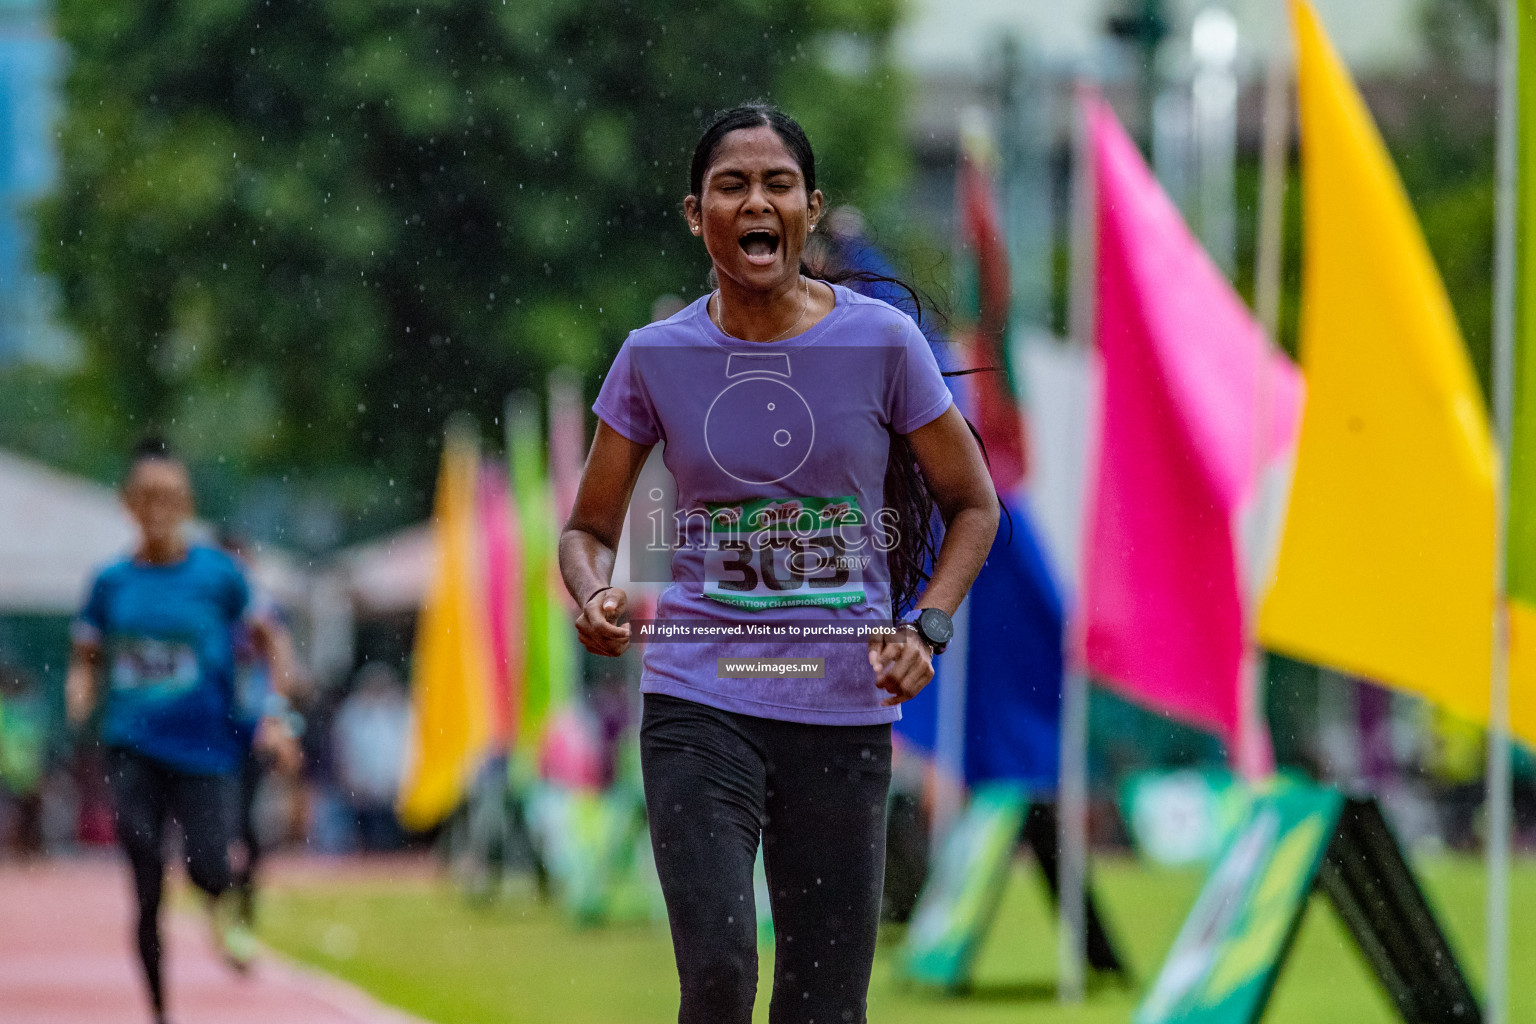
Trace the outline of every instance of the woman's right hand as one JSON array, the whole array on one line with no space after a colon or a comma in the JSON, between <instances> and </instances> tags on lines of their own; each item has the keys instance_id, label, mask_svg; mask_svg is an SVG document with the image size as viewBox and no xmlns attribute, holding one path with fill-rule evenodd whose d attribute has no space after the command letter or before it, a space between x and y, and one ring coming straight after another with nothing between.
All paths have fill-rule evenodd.
<instances>
[{"instance_id":1,"label":"woman's right hand","mask_svg":"<svg viewBox=\"0 0 1536 1024\"><path fill-rule=\"evenodd\" d=\"M619 625L619 619L627 612L627 595L622 588L610 587L593 594L575 623L579 638L586 650L594 654L615 658L624 653L630 644L631 629L628 624Z\"/></svg>"},{"instance_id":2,"label":"woman's right hand","mask_svg":"<svg viewBox=\"0 0 1536 1024\"><path fill-rule=\"evenodd\" d=\"M67 721L71 727L78 728L84 726L95 708L97 682L97 666L101 658L101 649L98 643L75 640L72 646L65 687Z\"/></svg>"}]
</instances>

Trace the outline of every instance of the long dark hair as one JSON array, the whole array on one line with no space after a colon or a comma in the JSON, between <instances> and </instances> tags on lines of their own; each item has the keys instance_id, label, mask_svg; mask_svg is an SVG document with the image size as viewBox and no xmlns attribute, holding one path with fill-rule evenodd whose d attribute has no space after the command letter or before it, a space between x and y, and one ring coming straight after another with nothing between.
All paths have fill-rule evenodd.
<instances>
[{"instance_id":1,"label":"long dark hair","mask_svg":"<svg viewBox=\"0 0 1536 1024\"><path fill-rule=\"evenodd\" d=\"M885 505L897 514L897 544L887 553L891 590L892 618L899 620L913 607L936 559L941 527L934 498L925 481L908 440L889 426L890 446L884 481ZM702 198L704 176L721 142L731 131L769 126L789 150L801 171L808 196L816 187L814 152L803 128L791 117L767 102L754 101L716 114L698 140L690 164L690 194ZM902 280L871 271L802 260L800 272L807 277L833 284L886 283L902 290L910 301L896 304L917 323L923 324L923 302L917 290ZM986 448L976 428L967 418L966 423L986 459ZM985 368L944 372L947 378L996 368Z\"/></svg>"}]
</instances>

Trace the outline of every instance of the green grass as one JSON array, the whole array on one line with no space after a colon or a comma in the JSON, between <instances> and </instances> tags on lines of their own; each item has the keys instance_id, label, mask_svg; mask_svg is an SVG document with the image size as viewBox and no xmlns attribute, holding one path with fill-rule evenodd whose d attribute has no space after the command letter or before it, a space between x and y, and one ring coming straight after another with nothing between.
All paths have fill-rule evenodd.
<instances>
[{"instance_id":1,"label":"green grass","mask_svg":"<svg viewBox=\"0 0 1536 1024\"><path fill-rule=\"evenodd\" d=\"M662 1024L676 1019L676 981L665 927L630 926L583 930L529 896L515 895L488 909L471 908L448 887L418 878L393 882L374 880L280 881L264 903L262 937L279 951L353 982L383 1000L439 1024ZM1142 986L1154 975L1202 881L1198 873L1158 870L1120 859L1097 865L1099 895L1139 980L1136 992L1100 987L1082 1007L1058 1007L1053 1001L1055 937L1033 868L1022 861L980 960L975 991L965 998L912 990L893 978L896 932L884 937L870 991L870 1018L877 1024L976 1024L1025 1020L1042 1024L1093 1024L1128 1021ZM1265 1024L1372 1024L1397 1018L1324 899L1315 898L1289 962L1282 974ZM1421 864L1423 880L1457 951L1480 989L1483 943L1481 867L1477 861L1446 858ZM1522 968L1536 953L1536 862L1519 862L1514 877L1512 1020L1536 1020L1536 975ZM757 1019L765 1020L772 954L763 956Z\"/></svg>"}]
</instances>

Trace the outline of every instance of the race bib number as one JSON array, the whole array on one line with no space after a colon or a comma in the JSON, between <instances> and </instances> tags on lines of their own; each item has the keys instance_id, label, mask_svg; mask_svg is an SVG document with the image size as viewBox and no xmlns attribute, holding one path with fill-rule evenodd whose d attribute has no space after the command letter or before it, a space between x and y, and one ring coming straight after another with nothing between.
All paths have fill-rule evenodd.
<instances>
[{"instance_id":1,"label":"race bib number","mask_svg":"<svg viewBox=\"0 0 1536 1024\"><path fill-rule=\"evenodd\" d=\"M200 676L199 664L195 650L186 642L138 637L117 638L112 645L109 679L113 690L150 697L167 697L185 692L196 686Z\"/></svg>"},{"instance_id":2,"label":"race bib number","mask_svg":"<svg viewBox=\"0 0 1536 1024\"><path fill-rule=\"evenodd\" d=\"M749 610L783 607L844 607L865 602L864 578L874 555L865 540L866 522L854 496L825 499L815 498L755 501L732 506L710 505L705 562L704 597Z\"/></svg>"}]
</instances>

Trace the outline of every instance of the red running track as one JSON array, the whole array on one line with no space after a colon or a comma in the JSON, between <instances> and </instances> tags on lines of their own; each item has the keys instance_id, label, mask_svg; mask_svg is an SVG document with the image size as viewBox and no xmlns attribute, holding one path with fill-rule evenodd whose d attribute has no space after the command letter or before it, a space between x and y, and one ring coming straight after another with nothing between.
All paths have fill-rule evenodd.
<instances>
[{"instance_id":1,"label":"red running track","mask_svg":"<svg viewBox=\"0 0 1536 1024\"><path fill-rule=\"evenodd\" d=\"M0 865L0 1024L147 1024L150 1018L131 938L132 911L126 866L116 858L99 858ZM264 952L248 977L235 976L214 954L204 921L195 913L171 913L164 916L167 996L171 1024L422 1024L417 1019L382 1005L361 992L327 976L288 964Z\"/></svg>"}]
</instances>

